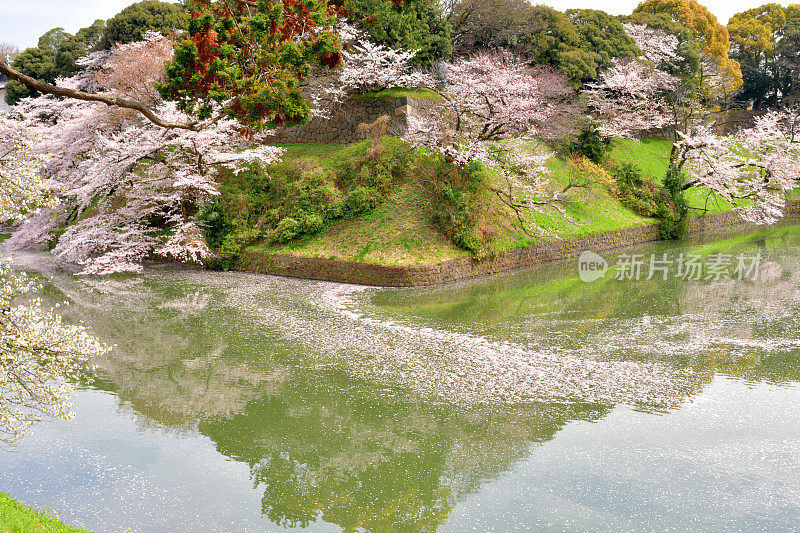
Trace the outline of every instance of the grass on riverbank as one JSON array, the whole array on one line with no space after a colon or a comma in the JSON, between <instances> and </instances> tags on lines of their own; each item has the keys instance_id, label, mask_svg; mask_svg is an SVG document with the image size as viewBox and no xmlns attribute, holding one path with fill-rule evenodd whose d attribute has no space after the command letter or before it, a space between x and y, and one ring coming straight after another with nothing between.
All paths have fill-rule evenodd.
<instances>
[{"instance_id":1,"label":"grass on riverbank","mask_svg":"<svg viewBox=\"0 0 800 533\"><path fill-rule=\"evenodd\" d=\"M410 97L422 100L438 100L442 99L440 94L428 88L390 88L379 91L363 93L353 97L358 100L375 100L396 98L403 97Z\"/></svg>"},{"instance_id":2,"label":"grass on riverbank","mask_svg":"<svg viewBox=\"0 0 800 533\"><path fill-rule=\"evenodd\" d=\"M655 223L655 219L638 216L620 203L609 170L623 163L633 163L642 169L644 178L660 184L668 167L671 144L669 140L615 140L601 170L606 177L588 187L567 187L576 177L573 163L555 156L550 163L550 186L555 190L568 190L567 201L556 208L548 207L520 212L526 231L521 228L517 216L492 193L463 194L458 183L443 226L441 191L453 184L452 172L443 164L394 138L386 137L379 141L368 140L348 145L304 143L285 145L284 160L265 169L268 177L244 174L225 178L222 184L222 210L231 221L227 230L233 236L221 237L217 246L225 241L235 253L282 254L392 265L424 265L454 258L489 255L510 249L555 240L586 236ZM686 194L692 216L730 210L732 206L705 191L689 190ZM470 211L481 211L467 236L457 228ZM490 244L467 249L477 238ZM462 200L470 205L457 206Z\"/></svg>"},{"instance_id":3,"label":"grass on riverbank","mask_svg":"<svg viewBox=\"0 0 800 533\"><path fill-rule=\"evenodd\" d=\"M27 508L0 491L0 533L34 533L38 532L47 533L89 533L85 529L71 527L44 513Z\"/></svg>"},{"instance_id":4,"label":"grass on riverbank","mask_svg":"<svg viewBox=\"0 0 800 533\"><path fill-rule=\"evenodd\" d=\"M642 169L644 175L654 181L661 181L668 171L672 141L665 139L645 139L638 141L626 139L617 139L612 144L608 156L610 164L633 163ZM689 216L693 217L729 211L733 209L731 203L706 189L692 187L685 192L685 196L689 209Z\"/></svg>"},{"instance_id":5,"label":"grass on riverbank","mask_svg":"<svg viewBox=\"0 0 800 533\"><path fill-rule=\"evenodd\" d=\"M287 253L300 256L401 265L430 264L447 259L471 256L470 252L456 245L433 220L436 207L436 173L443 172L425 157L411 155L377 207L359 215L332 220L318 233L303 235L281 244L265 240L248 244L246 251L258 253ZM521 230L512 213L492 194L482 197L483 218L477 223L491 238L492 253L555 239L578 237L648 224L653 220L636 215L622 206L614 195L602 186L590 189L576 188L569 191L570 200L559 210L547 207L521 213L527 228L537 228L529 232ZM354 161L359 161L372 149L371 140L347 146L318 144L285 144L287 150L283 161L268 170L273 180L285 174L287 169L300 166L324 168L333 173L342 189L342 177L351 171L341 169ZM555 157L551 162L551 183L554 188L562 189L569 180L568 164ZM228 189L228 195L241 193L242 187L235 185ZM399 141L388 139L387 146L397 148ZM231 187L236 180L230 180L225 187Z\"/></svg>"}]
</instances>

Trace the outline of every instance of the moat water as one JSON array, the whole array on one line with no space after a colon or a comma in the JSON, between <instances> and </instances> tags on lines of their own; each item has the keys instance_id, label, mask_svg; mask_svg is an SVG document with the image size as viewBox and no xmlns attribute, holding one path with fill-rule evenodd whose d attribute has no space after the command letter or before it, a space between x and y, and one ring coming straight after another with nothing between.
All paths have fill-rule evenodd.
<instances>
[{"instance_id":1,"label":"moat water","mask_svg":"<svg viewBox=\"0 0 800 533\"><path fill-rule=\"evenodd\" d=\"M45 276L47 301L70 300L63 313L68 321L82 320L114 351L96 361L98 378L75 396L75 420L42 422L14 449L0 450L0 489L28 505L46 507L66 521L96 531L285 531L292 528L319 531L705 530L788 530L800 525L800 226L790 226L708 243L666 243L601 255L612 267L596 282L580 281L576 260L437 288L381 289L151 264L143 276L81 278L56 268L47 254L18 255L15 264ZM698 280L684 274L690 255L705 268ZM642 271L624 270L634 259ZM736 269L740 259L747 259L748 270Z\"/></svg>"}]
</instances>

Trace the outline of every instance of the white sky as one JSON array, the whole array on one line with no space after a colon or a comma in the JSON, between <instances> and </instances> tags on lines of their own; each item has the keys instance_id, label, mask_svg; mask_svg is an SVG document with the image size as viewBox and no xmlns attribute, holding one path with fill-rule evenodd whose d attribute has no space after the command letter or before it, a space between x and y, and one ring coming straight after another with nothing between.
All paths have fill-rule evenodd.
<instances>
[{"instance_id":1,"label":"white sky","mask_svg":"<svg viewBox=\"0 0 800 533\"><path fill-rule=\"evenodd\" d=\"M36 45L39 36L54 27L63 27L66 31L73 33L82 27L89 26L96 18L108 19L128 5L132 4L135 0L0 0L0 41L10 42L24 48ZM534 0L534 3L544 3L560 10L571 8L588 8L601 9L613 14L630 14L640 0L614 0L603 2L595 0ZM769 2L771 0L700 0L725 24L731 15ZM793 2L777 0L782 4L786 5Z\"/></svg>"}]
</instances>

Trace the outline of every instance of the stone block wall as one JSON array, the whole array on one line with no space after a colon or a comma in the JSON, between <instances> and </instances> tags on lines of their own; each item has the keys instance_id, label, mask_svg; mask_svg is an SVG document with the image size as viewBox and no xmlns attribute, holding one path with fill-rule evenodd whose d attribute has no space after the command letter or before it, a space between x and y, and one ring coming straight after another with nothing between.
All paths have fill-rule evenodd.
<instances>
[{"instance_id":1,"label":"stone block wall","mask_svg":"<svg viewBox=\"0 0 800 533\"><path fill-rule=\"evenodd\" d=\"M711 124L712 130L721 135L729 135L754 126L756 117L764 113L763 112L744 109L732 109L723 113L715 120ZM654 138L673 139L675 136L675 128L671 125L661 128L653 128L641 130L636 133L636 137L641 139Z\"/></svg>"},{"instance_id":2,"label":"stone block wall","mask_svg":"<svg viewBox=\"0 0 800 533\"><path fill-rule=\"evenodd\" d=\"M304 124L292 127L278 129L272 140L276 142L289 142L340 143L345 144L364 139L370 135L358 131L359 124L371 124L384 115L389 117L387 133L398 136L404 135L408 127L408 117L411 115L431 112L434 105L432 101L409 97L376 99L351 98L332 111L329 118L315 118Z\"/></svg>"}]
</instances>

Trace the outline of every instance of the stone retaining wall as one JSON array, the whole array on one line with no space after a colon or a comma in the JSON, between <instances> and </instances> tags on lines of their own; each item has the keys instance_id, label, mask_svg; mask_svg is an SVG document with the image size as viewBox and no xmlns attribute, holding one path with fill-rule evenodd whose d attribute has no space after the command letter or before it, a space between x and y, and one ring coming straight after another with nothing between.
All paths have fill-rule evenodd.
<instances>
[{"instance_id":1,"label":"stone retaining wall","mask_svg":"<svg viewBox=\"0 0 800 533\"><path fill-rule=\"evenodd\" d=\"M402 136L408 129L408 116L430 112L434 104L432 101L409 97L392 98L375 99L351 98L332 111L329 118L315 118L304 124L287 128L279 128L271 140L278 142L298 143L303 142L328 143L349 143L368 138L369 134L357 131L360 124L370 124L384 115L389 117L387 133L391 135Z\"/></svg>"},{"instance_id":2,"label":"stone retaining wall","mask_svg":"<svg viewBox=\"0 0 800 533\"><path fill-rule=\"evenodd\" d=\"M433 285L531 266L575 257L585 250L600 251L646 243L660 240L658 225L653 224L579 238L566 239L509 250L492 259L481 261L469 258L447 260L434 265L416 266L394 266L277 254L244 253L237 267L241 270L292 277L379 286L405 287ZM736 226L746 226L733 211L694 218L689 222L689 233L693 234ZM800 211L800 202L792 202L789 206L789 212L794 219Z\"/></svg>"}]
</instances>

